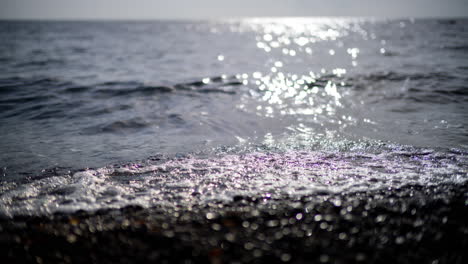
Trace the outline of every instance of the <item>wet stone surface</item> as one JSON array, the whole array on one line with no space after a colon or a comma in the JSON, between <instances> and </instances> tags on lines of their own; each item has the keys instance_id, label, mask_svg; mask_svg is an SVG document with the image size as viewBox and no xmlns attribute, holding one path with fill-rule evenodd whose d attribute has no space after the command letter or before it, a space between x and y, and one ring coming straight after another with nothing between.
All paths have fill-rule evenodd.
<instances>
[{"instance_id":1,"label":"wet stone surface","mask_svg":"<svg viewBox=\"0 0 468 264\"><path fill-rule=\"evenodd\" d=\"M21 262L52 263L116 263L139 262L172 263L466 263L468 256L468 184L443 184L432 187L413 186L369 192L358 192L344 195L336 194L316 194L299 198L274 199L267 197L234 196L232 203L211 203L201 206L159 207L147 208L131 206L118 210L107 209L94 212L79 211L71 214L55 214L51 216L4 218L0 220L0 254L8 263Z\"/></svg>"}]
</instances>

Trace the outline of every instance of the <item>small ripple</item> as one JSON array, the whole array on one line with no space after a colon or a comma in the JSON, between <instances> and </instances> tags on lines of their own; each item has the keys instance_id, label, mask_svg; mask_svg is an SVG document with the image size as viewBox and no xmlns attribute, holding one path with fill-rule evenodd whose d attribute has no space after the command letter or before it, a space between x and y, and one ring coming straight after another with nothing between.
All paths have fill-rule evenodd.
<instances>
[{"instance_id":1,"label":"small ripple","mask_svg":"<svg viewBox=\"0 0 468 264\"><path fill-rule=\"evenodd\" d=\"M72 87L68 87L63 90L64 93L68 93L72 94L79 93L87 92L93 89L91 88L93 87L85 86L74 86Z\"/></svg>"},{"instance_id":2,"label":"small ripple","mask_svg":"<svg viewBox=\"0 0 468 264\"><path fill-rule=\"evenodd\" d=\"M52 96L44 95L34 95L30 96L27 96L15 97L8 99L4 99L0 100L0 104L17 104L30 103L41 102L49 100L51 97Z\"/></svg>"},{"instance_id":3,"label":"small ripple","mask_svg":"<svg viewBox=\"0 0 468 264\"><path fill-rule=\"evenodd\" d=\"M451 46L444 46L443 49L457 51L464 52L468 51L468 45L453 45Z\"/></svg>"},{"instance_id":4,"label":"small ripple","mask_svg":"<svg viewBox=\"0 0 468 264\"><path fill-rule=\"evenodd\" d=\"M141 118L135 118L131 119L114 121L94 126L88 127L82 130L82 134L88 134L113 133L122 133L140 130L147 127L152 126L149 122Z\"/></svg>"},{"instance_id":5,"label":"small ripple","mask_svg":"<svg viewBox=\"0 0 468 264\"><path fill-rule=\"evenodd\" d=\"M113 89L108 88L96 90L92 92L97 96L103 97L126 96L132 95L149 96L154 95L160 93L164 93L171 92L175 89L169 86L136 86L136 87Z\"/></svg>"},{"instance_id":6,"label":"small ripple","mask_svg":"<svg viewBox=\"0 0 468 264\"><path fill-rule=\"evenodd\" d=\"M373 82L386 81L404 81L408 79L411 80L427 80L446 81L450 80L454 78L451 74L444 72L436 72L418 73L414 73L390 71L384 72L378 72L362 75L358 75L350 78L351 81L355 81L364 80Z\"/></svg>"},{"instance_id":7,"label":"small ripple","mask_svg":"<svg viewBox=\"0 0 468 264\"><path fill-rule=\"evenodd\" d=\"M65 64L65 61L60 59L47 59L45 60L36 60L24 62L19 63L15 65L15 66L19 68L30 67L40 67L55 66Z\"/></svg>"}]
</instances>

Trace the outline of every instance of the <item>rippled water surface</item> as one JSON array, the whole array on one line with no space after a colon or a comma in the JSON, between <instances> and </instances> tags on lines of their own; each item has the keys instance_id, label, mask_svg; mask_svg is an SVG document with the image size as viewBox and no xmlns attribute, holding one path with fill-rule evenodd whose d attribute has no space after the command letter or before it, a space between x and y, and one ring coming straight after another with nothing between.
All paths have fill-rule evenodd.
<instances>
[{"instance_id":1,"label":"rippled water surface","mask_svg":"<svg viewBox=\"0 0 468 264\"><path fill-rule=\"evenodd\" d=\"M132 204L147 206L158 204L188 204L231 199L240 195L267 197L307 195L319 192L351 192L416 184L424 185L465 182L467 178L468 120L468 20L414 20L298 19L255 19L200 22L0 22L0 161L2 180L0 195L1 213L8 215L116 207Z\"/></svg>"}]
</instances>

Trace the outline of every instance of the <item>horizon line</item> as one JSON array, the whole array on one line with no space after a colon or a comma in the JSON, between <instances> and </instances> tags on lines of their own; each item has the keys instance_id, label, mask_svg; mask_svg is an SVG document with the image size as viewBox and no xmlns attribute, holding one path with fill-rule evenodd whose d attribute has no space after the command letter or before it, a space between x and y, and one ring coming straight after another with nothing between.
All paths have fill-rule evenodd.
<instances>
[{"instance_id":1,"label":"horizon line","mask_svg":"<svg viewBox=\"0 0 468 264\"><path fill-rule=\"evenodd\" d=\"M312 15L314 16L237 16L215 17L195 17L187 18L177 17L169 18L171 17L148 18L104 18L100 17L88 18L79 17L73 18L46 18L42 17L20 18L0 18L0 21L16 21L20 22L22 21L26 22L30 21L47 22L124 22L167 21L211 21L234 20L266 19L345 19L354 19L377 20L397 20L401 19L408 20L429 20L433 19L450 20L468 19L468 16L390 16L386 17L382 16L325 16Z\"/></svg>"}]
</instances>

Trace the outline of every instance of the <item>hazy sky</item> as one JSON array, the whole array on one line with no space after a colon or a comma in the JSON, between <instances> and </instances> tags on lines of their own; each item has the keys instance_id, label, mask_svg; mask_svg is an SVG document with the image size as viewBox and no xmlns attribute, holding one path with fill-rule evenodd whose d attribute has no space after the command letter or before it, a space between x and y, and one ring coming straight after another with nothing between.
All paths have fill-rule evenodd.
<instances>
[{"instance_id":1,"label":"hazy sky","mask_svg":"<svg viewBox=\"0 0 468 264\"><path fill-rule=\"evenodd\" d=\"M468 0L228 0L100 0L0 0L0 19L168 19L181 19L256 16L364 16L387 17L468 17Z\"/></svg>"}]
</instances>

